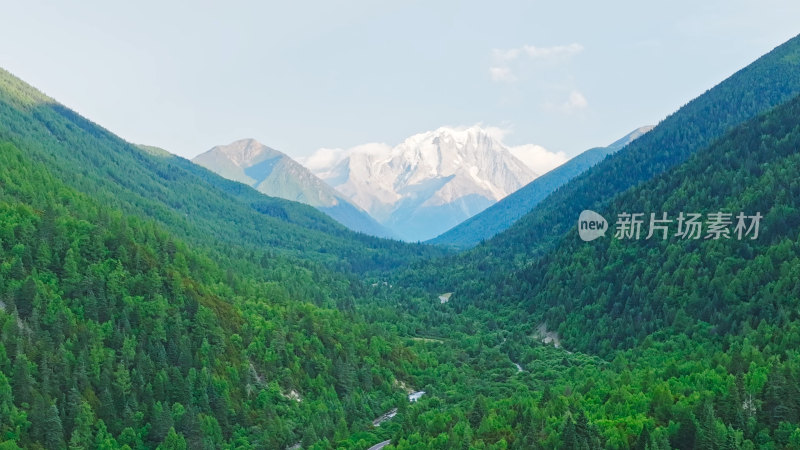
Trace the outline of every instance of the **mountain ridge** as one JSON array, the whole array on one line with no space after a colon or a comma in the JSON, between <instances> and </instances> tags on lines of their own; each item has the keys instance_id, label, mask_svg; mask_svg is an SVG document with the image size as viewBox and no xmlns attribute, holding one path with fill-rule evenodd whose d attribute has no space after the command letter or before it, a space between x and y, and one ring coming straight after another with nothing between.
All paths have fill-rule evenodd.
<instances>
[{"instance_id":1,"label":"mountain ridge","mask_svg":"<svg viewBox=\"0 0 800 450\"><path fill-rule=\"evenodd\" d=\"M508 228L517 220L532 209L536 204L565 183L597 163L610 154L615 152L653 128L653 126L643 126L633 131L606 147L596 147L585 151L559 166L544 174L480 212L442 234L426 242L431 244L442 245L457 249L466 249L492 237Z\"/></svg>"},{"instance_id":2,"label":"mountain ridge","mask_svg":"<svg viewBox=\"0 0 800 450\"><path fill-rule=\"evenodd\" d=\"M800 90L800 34L775 48L690 101L658 123L654 129L593 167L572 179L543 200L506 230L470 251L499 258L494 263L520 267L550 250L572 225L579 212L585 209L600 209L622 191L645 181L686 160L692 153L709 145L730 129L794 97Z\"/></svg>"},{"instance_id":3,"label":"mountain ridge","mask_svg":"<svg viewBox=\"0 0 800 450\"><path fill-rule=\"evenodd\" d=\"M246 184L267 195L308 204L327 214L350 229L379 237L393 237L391 232L379 224L364 211L352 203L309 170L284 153L263 144L251 138L238 140L226 145L217 145L193 158L193 162L213 171L226 178Z\"/></svg>"},{"instance_id":4,"label":"mountain ridge","mask_svg":"<svg viewBox=\"0 0 800 450\"><path fill-rule=\"evenodd\" d=\"M230 253L268 250L272 258L296 258L298 254L309 255L331 268L374 268L383 261L392 265L407 263L406 248L423 254L432 250L384 240L352 231L322 212L310 206L261 194L249 186L229 180L184 158L148 147L130 144L99 125L51 99L4 69L0 69L0 138L26 150L30 157L48 165L55 176L80 192L90 194L103 204L113 205L126 213L153 218L179 237L195 244L215 243L212 250L219 257ZM383 252L380 248L394 248L395 252ZM385 258L393 254L391 263Z\"/></svg>"}]
</instances>

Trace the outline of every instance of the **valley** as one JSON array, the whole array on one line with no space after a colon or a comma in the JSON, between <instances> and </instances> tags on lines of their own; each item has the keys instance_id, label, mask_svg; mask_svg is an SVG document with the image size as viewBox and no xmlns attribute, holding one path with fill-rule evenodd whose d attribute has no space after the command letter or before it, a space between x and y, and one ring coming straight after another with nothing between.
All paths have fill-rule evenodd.
<instances>
[{"instance_id":1,"label":"valley","mask_svg":"<svg viewBox=\"0 0 800 450\"><path fill-rule=\"evenodd\" d=\"M132 144L0 68L0 449L547 449L799 449L800 441L800 35L784 43L685 104L655 126L639 128L608 146L593 148L568 161L553 152L543 173L537 172L491 127L445 127L409 136L396 145L367 144L346 149L323 149L299 162L251 138L213 147L190 161L157 147ZM610 234L587 243L579 238L575 222L586 208L607 218L611 228L623 212L756 211L764 217L758 239L619 239ZM494 53L496 82L511 82L511 64L521 52ZM523 49L533 59L553 55L531 47ZM575 93L569 106L580 109L588 100ZM549 51L561 54L583 51L574 45Z\"/></svg>"}]
</instances>

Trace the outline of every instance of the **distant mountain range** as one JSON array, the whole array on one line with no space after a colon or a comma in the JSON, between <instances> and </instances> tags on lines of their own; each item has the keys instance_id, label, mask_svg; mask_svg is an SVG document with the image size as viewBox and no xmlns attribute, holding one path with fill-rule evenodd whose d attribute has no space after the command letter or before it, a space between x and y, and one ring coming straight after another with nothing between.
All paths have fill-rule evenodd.
<instances>
[{"instance_id":1,"label":"distant mountain range","mask_svg":"<svg viewBox=\"0 0 800 450\"><path fill-rule=\"evenodd\" d=\"M267 195L300 202L314 207L327 214L350 229L379 237L394 237L390 231L376 222L372 217L360 208L356 206L303 166L284 153L264 145L253 139L242 139L227 145L216 146L192 159L193 162L215 172L223 177L246 184Z\"/></svg>"},{"instance_id":2,"label":"distant mountain range","mask_svg":"<svg viewBox=\"0 0 800 450\"><path fill-rule=\"evenodd\" d=\"M645 126L637 129L606 147L600 147L589 149L560 166L543 175L476 215L459 224L445 233L428 242L460 249L471 247L501 232L509 227L518 219L527 213L547 196L573 178L577 176L653 128L653 126Z\"/></svg>"},{"instance_id":3,"label":"distant mountain range","mask_svg":"<svg viewBox=\"0 0 800 450\"><path fill-rule=\"evenodd\" d=\"M521 160L512 154L511 148L503 144L495 132L476 126L465 128L445 127L411 136L395 147L382 144L368 144L348 150L336 150L322 149L304 161L307 167L357 205L365 209L374 218L404 240L411 241L423 241L434 237L478 213L533 180L538 175Z\"/></svg>"}]
</instances>

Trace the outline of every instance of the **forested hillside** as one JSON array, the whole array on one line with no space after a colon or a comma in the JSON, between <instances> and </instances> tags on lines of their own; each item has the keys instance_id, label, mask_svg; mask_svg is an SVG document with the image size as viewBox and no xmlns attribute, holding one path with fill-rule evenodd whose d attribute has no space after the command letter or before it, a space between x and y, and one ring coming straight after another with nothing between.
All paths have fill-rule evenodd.
<instances>
[{"instance_id":1,"label":"forested hillside","mask_svg":"<svg viewBox=\"0 0 800 450\"><path fill-rule=\"evenodd\" d=\"M621 192L653 177L684 161L693 153L706 147L733 127L792 98L800 92L800 35L776 48L687 104L658 124L654 129L625 148L569 182L544 200L507 230L469 254L464 259L480 261L488 257L493 263L508 266L508 262L523 264L551 248L572 225L581 211L585 209L599 210Z\"/></svg>"},{"instance_id":2,"label":"forested hillside","mask_svg":"<svg viewBox=\"0 0 800 450\"><path fill-rule=\"evenodd\" d=\"M447 305L430 314L415 306L413 316L429 318L418 327L427 333L426 349L439 349L438 380L430 380L430 391L445 392L447 400L423 399L426 410L405 416L403 433L397 433L397 448L457 448L465 444L518 448L720 449L797 448L800 444L800 361L796 350L800 342L800 172L800 97L731 131L713 145L696 153L681 165L622 195L600 212L613 223L619 212L666 212L675 219L679 212L708 214L722 211L763 215L757 238L738 239L731 224L732 239L644 238L620 241L609 234L593 242L581 242L574 226L552 253L498 285L487 286L478 295L456 289ZM540 339L556 336L559 348L541 347Z\"/></svg>"},{"instance_id":3,"label":"forested hillside","mask_svg":"<svg viewBox=\"0 0 800 450\"><path fill-rule=\"evenodd\" d=\"M256 281L237 275L237 266L221 266L172 237L150 219L139 219L99 205L56 180L42 164L34 163L11 143L0 144L0 409L0 437L25 448L115 448L119 446L179 448L184 441L188 448L216 448L226 445L265 449L346 437L350 426L359 429L404 395L392 385L412 356L397 345L397 340L350 314L318 308L307 299L288 294L287 283L297 291L305 288L309 295L326 295L309 272L276 260L262 260L264 270L292 273L291 279L281 283ZM324 304L347 295L340 292L318 300Z\"/></svg>"},{"instance_id":4,"label":"forested hillside","mask_svg":"<svg viewBox=\"0 0 800 450\"><path fill-rule=\"evenodd\" d=\"M364 291L357 273L384 270L438 250L374 238L350 232L311 207L264 196L246 186L222 178L183 159L127 143L36 91L6 72L0 72L0 187L2 215L0 293L2 330L0 351L2 439L26 448L57 448L69 444L76 448L153 447L187 441L190 449L235 446L269 448L345 439L406 395L396 385L412 357L393 335L360 320L352 305Z\"/></svg>"},{"instance_id":5,"label":"forested hillside","mask_svg":"<svg viewBox=\"0 0 800 450\"><path fill-rule=\"evenodd\" d=\"M553 193L511 229L474 250L445 258L444 250L369 237L346 230L313 208L266 196L157 149L131 145L4 72L0 72L0 448L363 449L389 439L387 449L756 449L799 449L800 445L800 106L800 38L794 38L681 109L649 133ZM616 239L613 230L591 243L580 240L574 223L583 208L596 209L614 227L618 213L733 214L762 215L758 235L720 239L646 238Z\"/></svg>"},{"instance_id":6,"label":"forested hillside","mask_svg":"<svg viewBox=\"0 0 800 450\"><path fill-rule=\"evenodd\" d=\"M623 212L654 212L659 219L663 212L674 221L680 214L699 213L704 217L719 211L731 213L730 238L704 239L710 230L707 226L696 240L676 237L677 226L674 222L671 235L663 240L660 232L650 239L625 239L600 239L585 244L575 233L569 232L555 252L519 274L520 280L529 285L525 291L534 294L525 301L532 311L546 311L544 318L551 324L563 324L562 337L574 347L604 355L615 348L635 346L653 332L667 330L674 334L699 332L714 335L740 335L758 327L761 322L772 325L786 325L798 319L797 303L800 298L800 129L800 102L798 98L759 119L737 128L706 150L699 152L682 165L616 198L601 214L613 221ZM757 237L753 233L740 239L734 230L739 212L762 215Z\"/></svg>"},{"instance_id":7,"label":"forested hillside","mask_svg":"<svg viewBox=\"0 0 800 450\"><path fill-rule=\"evenodd\" d=\"M68 185L95 198L102 204L121 209L124 213L153 218L174 234L192 243L238 258L253 252L268 252L287 257L300 256L303 264L313 261L334 269L359 272L396 267L419 255L433 255L438 250L428 247L407 245L351 232L313 207L262 195L250 187L225 179L180 157L152 153L130 144L42 94L0 68L0 139L12 142L32 158L45 164L52 173Z\"/></svg>"}]
</instances>

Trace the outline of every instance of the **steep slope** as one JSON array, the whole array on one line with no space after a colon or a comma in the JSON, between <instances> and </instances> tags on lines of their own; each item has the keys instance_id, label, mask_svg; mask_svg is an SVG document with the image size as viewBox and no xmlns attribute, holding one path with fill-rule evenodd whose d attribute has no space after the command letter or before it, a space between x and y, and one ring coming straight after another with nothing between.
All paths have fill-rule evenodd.
<instances>
[{"instance_id":1,"label":"steep slope","mask_svg":"<svg viewBox=\"0 0 800 450\"><path fill-rule=\"evenodd\" d=\"M435 250L355 235L307 206L268 197L154 147L133 147L13 78L0 77L0 134L15 142L0 141L0 410L0 448L287 448L366 448L365 435L374 443L403 432L400 420L438 409L424 399L409 405L406 386L427 387L428 380L440 380L439 368L455 368L465 353L416 354L397 341L398 330L414 336L423 322L403 323L390 314L380 326L364 323L362 313L385 315L386 305L361 283L362 274L413 262L413 256L439 254ZM397 287L376 282L377 289L387 288L402 304L424 301ZM397 421L375 429L371 421L391 408L399 408ZM484 364L460 377L469 385L482 379ZM449 403L446 390L435 386L435 406ZM551 353L549 361L563 361L561 355ZM506 386L497 393L506 398Z\"/></svg>"},{"instance_id":2,"label":"steep slope","mask_svg":"<svg viewBox=\"0 0 800 450\"><path fill-rule=\"evenodd\" d=\"M262 144L252 139L243 139L224 146L216 146L192 159L193 162L213 171L226 178L246 184L267 195L308 204L322 211L352 230L380 237L391 237L391 233L380 225L365 212L351 203L340 194L301 165L285 154Z\"/></svg>"},{"instance_id":3,"label":"steep slope","mask_svg":"<svg viewBox=\"0 0 800 450\"><path fill-rule=\"evenodd\" d=\"M64 186L44 165L9 143L0 143L0 386L0 428L4 448L62 448L67 441L73 448L151 448L185 442L184 448L218 448L240 438L259 448L282 448L302 440L310 442L333 435L336 421L366 422L383 410L381 404L392 398L393 373L402 374L401 360L390 355L393 339L355 317L298 300L283 286L291 284L315 292L314 281L299 267L272 260L264 269L295 273L283 283L262 282L239 275L243 261L222 266L181 242L150 220L124 215ZM371 372L365 385L351 375L362 369ZM384 350L370 349L369 342L380 342ZM404 399L404 392L395 389L394 398ZM346 330L338 325L347 320Z\"/></svg>"},{"instance_id":4,"label":"steep slope","mask_svg":"<svg viewBox=\"0 0 800 450\"><path fill-rule=\"evenodd\" d=\"M523 264L551 248L572 225L579 212L585 209L600 210L617 194L632 186L647 180L684 161L697 150L705 147L733 127L793 97L800 92L800 37L795 37L776 48L687 104L658 124L653 130L566 184L545 199L507 230L476 249L477 254L467 258L474 259L479 254L492 256L492 264Z\"/></svg>"},{"instance_id":5,"label":"steep slope","mask_svg":"<svg viewBox=\"0 0 800 450\"><path fill-rule=\"evenodd\" d=\"M309 207L269 198L179 158L122 145L100 145L105 131L80 119L60 120L32 91L8 89L0 76L1 131L31 147L0 143L0 432L2 448L78 448L285 448L299 442L303 448L364 448L390 438L398 448L793 448L800 444L799 358L800 250L800 159L800 99L739 127L641 187L623 192L600 211L612 220L619 211L668 212L760 211L765 214L759 239L751 241L577 241L572 227L546 259L472 296L480 277L455 291L444 305L431 295L413 298L398 284L374 282L370 288L326 268L350 270L340 253L354 252L362 270L398 266L379 252L410 256L414 248L351 234ZM183 217L184 207L211 215L229 211L236 226L261 225L270 242L263 251L244 230L217 228L220 219ZM540 320L559 333L568 352L537 343ZM210 204L183 206L192 199L180 190L201 190ZM404 391L407 382L427 394L410 405ZM372 419L397 407L396 418L373 428ZM136 175L163 177L172 193L159 191L153 181ZM450 282L451 268L438 266L441 281ZM379 321L380 325L365 324L354 309ZM246 220L249 209L272 218ZM580 354L581 350L596 351L608 360ZM86 159L69 159L62 151L82 154ZM394 333L410 337L400 346ZM383 248L371 254L367 242Z\"/></svg>"},{"instance_id":6,"label":"steep slope","mask_svg":"<svg viewBox=\"0 0 800 450\"><path fill-rule=\"evenodd\" d=\"M758 326L761 320L777 325L799 319L800 289L796 276L800 270L800 103L798 98L734 129L707 149L696 153L684 163L621 195L599 212L608 220L613 230L618 214L625 212L644 212L646 217L641 239L621 239L609 232L606 237L590 242L581 241L574 226L551 254L519 274L522 280L530 284L528 308L543 313L548 322L561 325L562 338L574 347L606 352L615 347L632 345L654 332L666 329L679 333L688 333L704 324L713 326L718 334L738 334ZM686 239L675 235L678 230L677 217L682 213L702 213L703 228L699 239ZM708 239L710 215L719 211L731 213L730 238ZM660 219L663 212L672 222L670 236L645 239L651 211ZM740 211L747 216L761 214L757 235L755 228L739 237L735 229ZM743 223L750 229L752 220L748 219Z\"/></svg>"},{"instance_id":7,"label":"steep slope","mask_svg":"<svg viewBox=\"0 0 800 450\"><path fill-rule=\"evenodd\" d=\"M477 293L474 284L461 287L448 277L449 269L439 265L439 276L456 287L449 301L429 316L424 328L431 346L441 347L440 355L456 354L458 370L441 363L431 389L461 400L456 407L429 400L430 411L408 416L403 429L435 428L398 439L398 448L434 448L443 441L452 446L499 443L510 448L633 448L637 449L794 448L800 441L800 357L797 352L800 339L800 96L735 128L682 163L639 186L623 192L599 212L608 219L613 230L591 243L580 240L575 223L552 251L524 269L506 275L502 283L484 285ZM620 240L612 237L618 213L646 213L641 238ZM702 213L703 230L699 239L675 237L679 213ZM709 214L731 212L730 238L707 239ZM646 239L650 212L660 218L663 211L672 219L669 236ZM737 238L737 213L763 214L756 239L753 229ZM558 336L560 360L550 360L537 341ZM461 323L467 325L457 330L475 339L461 339L462 348L448 341L459 332L446 332ZM475 366L480 368L480 377L464 378ZM487 393L506 392L505 398ZM505 362L505 370L492 363ZM584 352L602 357L591 359Z\"/></svg>"},{"instance_id":8,"label":"steep slope","mask_svg":"<svg viewBox=\"0 0 800 450\"><path fill-rule=\"evenodd\" d=\"M477 213L524 185L537 175L511 153L508 148L488 131L476 126L464 129L443 127L433 131L414 135L393 148L383 145L358 147L322 165L311 164L313 157L306 162L315 173L368 212L382 224L404 239L410 241L425 240L433 237Z\"/></svg>"},{"instance_id":9,"label":"steep slope","mask_svg":"<svg viewBox=\"0 0 800 450\"><path fill-rule=\"evenodd\" d=\"M599 147L590 149L573 158L567 162L543 175L484 210L453 228L431 240L427 243L461 249L466 249L492 237L510 227L514 222L527 213L543 199L567 182L625 146L653 128L651 125L637 129L606 147Z\"/></svg>"},{"instance_id":10,"label":"steep slope","mask_svg":"<svg viewBox=\"0 0 800 450\"><path fill-rule=\"evenodd\" d=\"M56 176L70 186L97 199L101 204L120 209L126 213L155 219L178 237L205 248L219 258L255 252L268 258L303 258L303 265L320 264L330 269L363 271L396 266L435 250L375 238L350 231L314 208L294 202L265 196L247 186L223 178L182 158L147 151L128 143L42 94L7 72L0 70L0 139L12 142L36 160L45 163Z\"/></svg>"}]
</instances>

